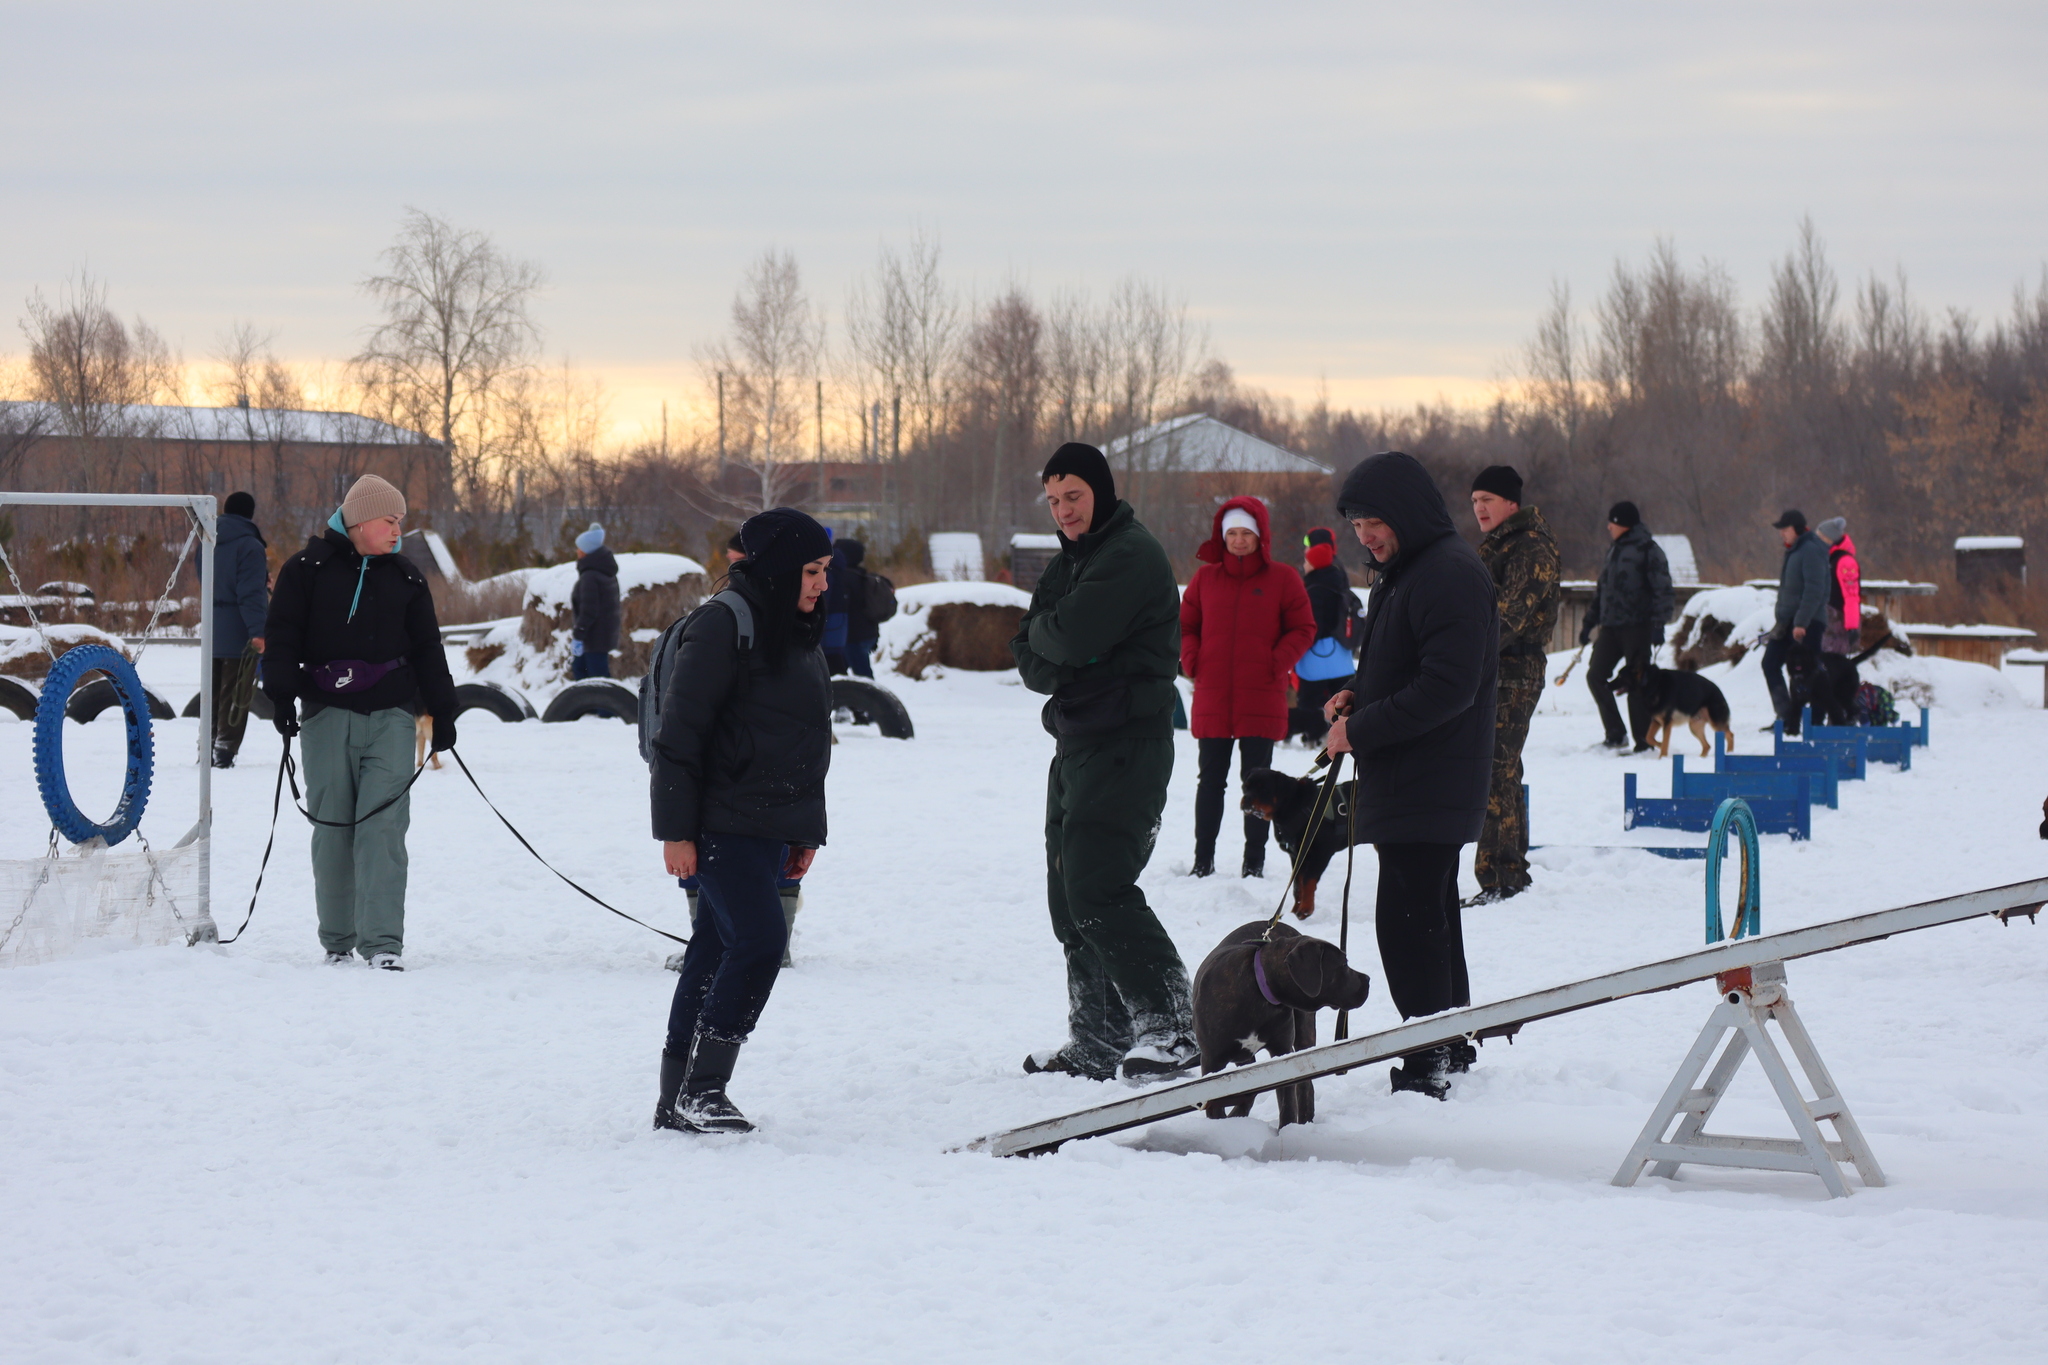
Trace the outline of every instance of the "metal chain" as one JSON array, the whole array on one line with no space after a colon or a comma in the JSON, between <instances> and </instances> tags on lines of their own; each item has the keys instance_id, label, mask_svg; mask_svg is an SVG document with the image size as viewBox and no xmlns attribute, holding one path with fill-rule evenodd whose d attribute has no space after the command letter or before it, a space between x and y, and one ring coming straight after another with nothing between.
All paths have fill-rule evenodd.
<instances>
[{"instance_id":1,"label":"metal chain","mask_svg":"<svg viewBox=\"0 0 2048 1365\"><path fill-rule=\"evenodd\" d=\"M185 510L192 523L192 527L162 592L153 605L153 609L131 661L138 665L149 643L157 623L176 586L182 568L201 532L201 522L189 506Z\"/></svg>"},{"instance_id":2,"label":"metal chain","mask_svg":"<svg viewBox=\"0 0 2048 1365\"><path fill-rule=\"evenodd\" d=\"M150 866L150 876L146 882L145 895L145 907L153 906L155 898L155 887L161 886L167 903L175 919L182 923L185 918L178 906L175 896L157 858L147 839L138 828L135 835Z\"/></svg>"},{"instance_id":3,"label":"metal chain","mask_svg":"<svg viewBox=\"0 0 2048 1365\"><path fill-rule=\"evenodd\" d=\"M19 577L11 559L7 554L4 541L0 541L0 565L4 565L10 582L14 587L46 652L54 663L57 657L46 630L35 609L33 600Z\"/></svg>"},{"instance_id":4,"label":"metal chain","mask_svg":"<svg viewBox=\"0 0 2048 1365\"><path fill-rule=\"evenodd\" d=\"M24 920L40 890L48 881L58 855L58 830L53 826L50 831L47 853L40 872L24 900L22 907L4 933L0 933L0 949L4 949Z\"/></svg>"}]
</instances>

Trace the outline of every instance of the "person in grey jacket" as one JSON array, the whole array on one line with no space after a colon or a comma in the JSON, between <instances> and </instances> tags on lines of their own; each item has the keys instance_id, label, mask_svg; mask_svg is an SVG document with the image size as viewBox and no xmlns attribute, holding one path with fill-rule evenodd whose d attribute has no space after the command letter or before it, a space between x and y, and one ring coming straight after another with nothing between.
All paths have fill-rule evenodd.
<instances>
[{"instance_id":1,"label":"person in grey jacket","mask_svg":"<svg viewBox=\"0 0 2048 1365\"><path fill-rule=\"evenodd\" d=\"M1614 697L1614 677L1618 666L1625 672L1649 663L1653 649L1664 642L1666 626L1673 614L1674 597L1668 561L1643 522L1635 503L1621 500L1610 509L1607 528L1612 543L1598 580L1594 601L1581 630L1581 643L1594 642L1586 679L1603 721L1605 747L1621 750L1629 744ZM1634 737L1634 752L1645 752L1647 718L1631 696L1628 723Z\"/></svg>"},{"instance_id":2,"label":"person in grey jacket","mask_svg":"<svg viewBox=\"0 0 2048 1365\"><path fill-rule=\"evenodd\" d=\"M265 647L264 631L269 602L269 575L265 539L253 520L255 501L251 493L240 490L229 495L217 523L213 570L212 765L218 769L231 768L243 740L260 657Z\"/></svg>"},{"instance_id":3,"label":"person in grey jacket","mask_svg":"<svg viewBox=\"0 0 2048 1365\"><path fill-rule=\"evenodd\" d=\"M610 653L618 647L621 631L621 611L617 561L605 544L605 529L596 521L575 539L577 554L577 579L571 595L572 621L572 679L610 678Z\"/></svg>"},{"instance_id":4,"label":"person in grey jacket","mask_svg":"<svg viewBox=\"0 0 2048 1365\"><path fill-rule=\"evenodd\" d=\"M1784 551L1775 608L1775 626L1763 653L1762 665L1773 708L1784 723L1787 736L1800 734L1800 713L1789 694L1784 675L1787 660L1794 651L1818 652L1825 628L1831 572L1827 545L1808 528L1804 514L1799 509L1788 509L1772 524L1779 532Z\"/></svg>"}]
</instances>

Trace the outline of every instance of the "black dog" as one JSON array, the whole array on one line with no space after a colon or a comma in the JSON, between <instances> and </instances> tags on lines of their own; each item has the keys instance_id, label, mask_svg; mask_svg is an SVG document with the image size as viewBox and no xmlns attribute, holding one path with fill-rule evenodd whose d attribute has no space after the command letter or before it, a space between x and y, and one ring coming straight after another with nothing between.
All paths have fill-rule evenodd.
<instances>
[{"instance_id":1,"label":"black dog","mask_svg":"<svg viewBox=\"0 0 2048 1365\"><path fill-rule=\"evenodd\" d=\"M1316 886L1332 858L1347 846L1348 816L1355 789L1355 781L1341 782L1332 796L1326 800L1322 818L1305 852L1299 852L1316 807L1322 783L1311 777L1295 777L1270 769L1257 769L1243 776L1241 809L1269 821L1279 847L1298 863L1292 912L1304 920L1314 913Z\"/></svg>"},{"instance_id":2,"label":"black dog","mask_svg":"<svg viewBox=\"0 0 2048 1365\"><path fill-rule=\"evenodd\" d=\"M1793 649L1786 657L1787 683L1795 711L1810 705L1816 724L1842 726L1857 724L1855 700L1861 681L1858 667L1893 638L1888 633L1873 645L1853 656L1826 653L1816 649Z\"/></svg>"},{"instance_id":3,"label":"black dog","mask_svg":"<svg viewBox=\"0 0 2048 1365\"><path fill-rule=\"evenodd\" d=\"M1612 691L1626 695L1647 717L1647 734L1641 736L1643 747L1658 745L1660 757L1668 757L1672 732L1678 719L1683 719L1702 746L1702 758L1712 755L1706 729L1710 728L1727 735L1727 750L1735 752L1728 701L1717 685L1693 672L1663 669L1648 662L1623 671L1617 678Z\"/></svg>"},{"instance_id":4,"label":"black dog","mask_svg":"<svg viewBox=\"0 0 2048 1365\"><path fill-rule=\"evenodd\" d=\"M1201 964L1193 979L1193 1015L1203 1075L1254 1061L1258 1047L1276 1057L1314 1045L1317 1008L1355 1009L1369 997L1370 978L1350 968L1338 946L1281 924L1270 927L1262 920L1247 924L1229 933ZM1312 1122L1314 1115L1313 1082L1304 1080L1275 1087L1281 1125ZM1204 1112L1211 1118L1247 1116L1255 1097L1255 1092L1207 1102Z\"/></svg>"}]
</instances>

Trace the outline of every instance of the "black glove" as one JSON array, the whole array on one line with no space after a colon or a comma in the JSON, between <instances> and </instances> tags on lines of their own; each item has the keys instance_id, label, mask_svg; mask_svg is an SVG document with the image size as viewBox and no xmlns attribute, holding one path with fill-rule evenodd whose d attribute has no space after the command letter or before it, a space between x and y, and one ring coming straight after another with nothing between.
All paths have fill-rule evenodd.
<instances>
[{"instance_id":1,"label":"black glove","mask_svg":"<svg viewBox=\"0 0 2048 1365\"><path fill-rule=\"evenodd\" d=\"M296 713L295 701L289 698L281 699L272 694L271 701L273 712L273 724L282 737L288 740L300 733L301 725Z\"/></svg>"},{"instance_id":2,"label":"black glove","mask_svg":"<svg viewBox=\"0 0 2048 1365\"><path fill-rule=\"evenodd\" d=\"M1653 643L1659 646L1664 645L1666 638L1666 625L1659 624L1653 628Z\"/></svg>"},{"instance_id":3,"label":"black glove","mask_svg":"<svg viewBox=\"0 0 2048 1365\"><path fill-rule=\"evenodd\" d=\"M1583 625L1579 637L1579 642L1582 646L1590 643L1596 626L1590 621Z\"/></svg>"},{"instance_id":4,"label":"black glove","mask_svg":"<svg viewBox=\"0 0 2048 1365\"><path fill-rule=\"evenodd\" d=\"M432 723L431 751L436 753L453 749L457 743L455 722L452 717L434 716Z\"/></svg>"}]
</instances>

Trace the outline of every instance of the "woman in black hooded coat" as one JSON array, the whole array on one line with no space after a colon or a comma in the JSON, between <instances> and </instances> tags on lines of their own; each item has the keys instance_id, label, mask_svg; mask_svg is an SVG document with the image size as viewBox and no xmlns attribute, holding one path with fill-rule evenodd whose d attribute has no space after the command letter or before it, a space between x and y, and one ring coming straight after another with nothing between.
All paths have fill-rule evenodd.
<instances>
[{"instance_id":1,"label":"woman in black hooded coat","mask_svg":"<svg viewBox=\"0 0 2048 1365\"><path fill-rule=\"evenodd\" d=\"M1470 1004L1457 887L1459 848L1480 837L1487 809L1493 756L1499 631L1496 593L1490 574L1475 550L1458 536L1440 492L1425 469L1404 452L1386 452L1361 461L1344 482L1338 506L1378 565L1369 597L1358 671L1325 708L1333 720L1329 750L1354 754L1358 793L1355 813L1360 841L1375 844L1380 866L1375 926L1387 985L1404 1019ZM1435 1048L1409 1057L1394 1072L1394 1086L1444 1097L1444 1073L1470 1064L1462 1049Z\"/></svg>"},{"instance_id":2,"label":"woman in black hooded coat","mask_svg":"<svg viewBox=\"0 0 2048 1365\"><path fill-rule=\"evenodd\" d=\"M688 620L664 679L659 725L650 747L653 833L663 844L665 869L675 878L699 878L698 912L673 997L654 1126L689 1131L749 1131L752 1126L725 1094L740 1047L754 1027L777 978L788 940L777 878L802 876L827 836L824 785L830 754L830 679L820 646L831 545L824 528L803 513L780 507L746 521L739 535L748 557L731 568L729 587L745 600L755 633L750 650L741 651L738 615L715 597Z\"/></svg>"}]
</instances>

